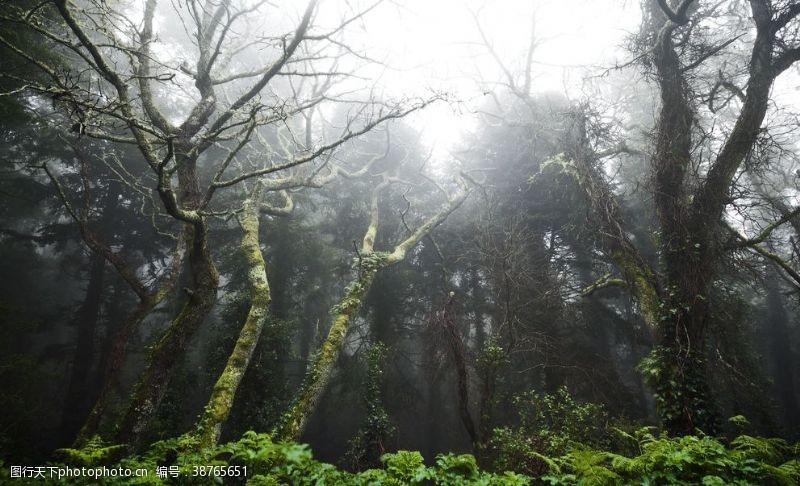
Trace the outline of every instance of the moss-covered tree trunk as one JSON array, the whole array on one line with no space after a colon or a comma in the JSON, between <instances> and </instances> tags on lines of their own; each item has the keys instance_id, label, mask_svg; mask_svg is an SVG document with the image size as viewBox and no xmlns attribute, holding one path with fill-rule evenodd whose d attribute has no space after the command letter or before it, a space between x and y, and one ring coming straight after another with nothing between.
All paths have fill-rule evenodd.
<instances>
[{"instance_id":1,"label":"moss-covered tree trunk","mask_svg":"<svg viewBox=\"0 0 800 486\"><path fill-rule=\"evenodd\" d=\"M641 315L648 329L653 335L657 334L659 315L660 289L654 272L630 239L626 231L621 207L609 185L597 167L598 157L591 147L588 139L586 115L579 110L571 114L572 119L567 135L567 152L573 163L578 181L586 196L587 203L592 209L593 216L598 228L604 253L613 261L638 304Z\"/></svg>"},{"instance_id":2,"label":"moss-covered tree trunk","mask_svg":"<svg viewBox=\"0 0 800 486\"><path fill-rule=\"evenodd\" d=\"M664 188L657 200L661 231L663 289L654 272L627 235L624 226L624 217L613 193L596 166L596 156L589 147L585 131L585 119L581 113L576 113L570 145L578 179L585 192L601 231L604 251L616 265L629 289L638 301L639 310L653 337L656 347L642 366L648 384L654 388L662 425L673 434L692 433L697 427L710 432L715 428L704 366L704 334L708 312L708 292L713 273L714 254L710 251L711 237L707 229L697 229L685 223L687 217L682 187L675 185L673 178L682 179L683 175L668 174L665 170L656 173L655 178ZM661 140L660 153L672 154L672 161L688 160L689 155L686 140L674 139ZM681 125L682 120L662 120L661 129L671 123Z\"/></svg>"},{"instance_id":3,"label":"moss-covered tree trunk","mask_svg":"<svg viewBox=\"0 0 800 486\"><path fill-rule=\"evenodd\" d=\"M186 347L190 339L210 312L216 300L218 277L215 266L211 262L206 245L193 241L193 249L189 251L190 264L193 268L193 278L194 282L191 295L179 314L170 324L167 330L152 348L148 365L139 379L126 413L120 424L116 437L119 442L133 447L137 446L150 420L155 413L168 388L172 372L184 357Z\"/></svg>"},{"instance_id":4,"label":"moss-covered tree trunk","mask_svg":"<svg viewBox=\"0 0 800 486\"><path fill-rule=\"evenodd\" d=\"M167 391L173 370L183 359L188 342L211 311L216 301L219 280L219 276L211 256L206 220L196 212L203 200L197 172L197 159L184 155L192 149L190 144L175 143L179 186L181 190L180 207L177 207L168 185L162 183L159 188L169 212L179 214L188 219L184 233L186 239L188 271L191 283L188 299L178 316L173 319L167 329L151 350L149 361L136 386L126 412L119 426L116 436L116 441L136 448Z\"/></svg>"},{"instance_id":5,"label":"moss-covered tree trunk","mask_svg":"<svg viewBox=\"0 0 800 486\"><path fill-rule=\"evenodd\" d=\"M657 345L642 367L647 381L654 389L662 424L668 431L677 434L694 432L695 428L712 431L714 422L704 366L704 333L708 311L708 291L713 273L713 257L708 229L688 226L682 186L674 182L683 178L681 165L687 165L690 157L688 139L679 137L667 138L662 135L657 141L657 153L668 154L673 165L666 170L656 163L655 181L663 187L656 200L661 230L663 289L654 272L627 235L620 206L596 165L597 157L588 144L585 115L578 111L574 115L568 143L579 181L586 194L601 232L604 251L615 264L638 303L640 312ZM663 131L673 126L684 127L686 109L672 98L681 94L669 91L663 94L665 104L669 99L682 115L663 114L660 127Z\"/></svg>"},{"instance_id":6,"label":"moss-covered tree trunk","mask_svg":"<svg viewBox=\"0 0 800 486\"><path fill-rule=\"evenodd\" d=\"M243 232L241 247L248 265L248 280L250 295L250 307L245 321L234 347L222 372L214 386L209 400L198 423L196 433L200 441L200 447L210 447L216 444L219 439L223 424L229 416L239 384L248 367L268 314L270 302L270 290L267 279L266 266L259 244L259 212L256 194L245 202L243 211L239 219Z\"/></svg>"},{"instance_id":7,"label":"moss-covered tree trunk","mask_svg":"<svg viewBox=\"0 0 800 486\"><path fill-rule=\"evenodd\" d=\"M750 52L746 87L741 97L741 110L696 189L687 184L694 162L693 155L697 141L692 139L697 121L695 100L686 66L688 62L685 45L691 42L691 22L692 0L684 0L675 9L661 0L647 1L646 33L652 40L647 53L655 68L661 103L656 128L652 163L654 204L659 221L663 290L659 315L659 345L645 364L655 390L663 426L673 435L692 433L698 428L710 433L715 430L714 408L705 373L705 335L709 319L709 296L723 249L720 234L736 173L758 139L769 104L770 91L777 76L800 58L795 54L781 54L776 48L782 41L777 36L783 26L799 15L800 11L790 11L780 18L775 18L772 3L765 0L749 1L755 33Z\"/></svg>"},{"instance_id":8,"label":"moss-covered tree trunk","mask_svg":"<svg viewBox=\"0 0 800 486\"><path fill-rule=\"evenodd\" d=\"M291 407L283 417L277 431L278 438L298 440L305 429L309 420L316 409L329 383L343 346L350 323L355 316L375 278L377 271L386 265L386 255L373 253L367 254L362 253L358 267L358 276L347 288L344 296L332 310L332 324L323 345L313 356L302 385Z\"/></svg>"},{"instance_id":9,"label":"moss-covered tree trunk","mask_svg":"<svg viewBox=\"0 0 800 486\"><path fill-rule=\"evenodd\" d=\"M382 190L389 185L390 180L386 178L373 190L369 225L364 235L362 245L356 261L356 278L347 288L344 296L332 310L332 322L327 338L312 360L301 388L290 408L284 416L275 431L279 438L298 440L306 427L329 383L342 348L350 323L355 316L373 282L378 271L384 268L398 263L404 260L409 250L434 228L440 224L465 201L469 192L463 179L457 179L461 191L448 201L447 204L413 231L407 238L395 246L390 253L374 251L379 219L378 199Z\"/></svg>"}]
</instances>

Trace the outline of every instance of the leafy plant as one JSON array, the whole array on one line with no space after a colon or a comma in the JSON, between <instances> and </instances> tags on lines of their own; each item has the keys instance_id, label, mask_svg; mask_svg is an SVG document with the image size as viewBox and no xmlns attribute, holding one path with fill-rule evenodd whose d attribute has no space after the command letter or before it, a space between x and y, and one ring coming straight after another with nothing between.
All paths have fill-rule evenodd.
<instances>
[{"instance_id":1,"label":"leafy plant","mask_svg":"<svg viewBox=\"0 0 800 486\"><path fill-rule=\"evenodd\" d=\"M73 464L81 466L95 466L108 463L120 452L126 448L120 445L108 445L98 436L94 436L87 442L85 446L79 449L67 448L58 449L56 453L64 458L68 464Z\"/></svg>"},{"instance_id":2,"label":"leafy plant","mask_svg":"<svg viewBox=\"0 0 800 486\"><path fill-rule=\"evenodd\" d=\"M551 484L586 484L609 485L623 484L722 485L772 484L791 485L800 483L800 464L798 460L799 446L790 446L783 440L777 439L740 436L726 445L716 438L707 435L677 437L655 436L647 429L641 429L637 434L640 454L628 456L590 448L577 448L555 460L551 473L543 478Z\"/></svg>"},{"instance_id":3,"label":"leafy plant","mask_svg":"<svg viewBox=\"0 0 800 486\"><path fill-rule=\"evenodd\" d=\"M520 420L516 428L506 427L496 428L489 443L489 450L495 459L494 464L496 468L512 470L532 475L537 475L547 472L553 466L551 458L567 453L577 443L599 447L609 447L612 434L608 427L610 419L604 408L593 403L578 403L563 386L553 394L540 394L529 392L516 396L513 402Z\"/></svg>"},{"instance_id":4,"label":"leafy plant","mask_svg":"<svg viewBox=\"0 0 800 486\"><path fill-rule=\"evenodd\" d=\"M395 433L395 429L383 404L383 395L382 391L383 379L383 370L387 353L387 347L381 343L376 343L368 350L363 358L363 363L366 368L366 376L363 382L364 392L363 399L366 410L366 417L364 423L353 438L349 442L349 449L345 456L352 468L358 470L366 467L374 467L380 464L380 457L385 451L385 445L388 439Z\"/></svg>"}]
</instances>

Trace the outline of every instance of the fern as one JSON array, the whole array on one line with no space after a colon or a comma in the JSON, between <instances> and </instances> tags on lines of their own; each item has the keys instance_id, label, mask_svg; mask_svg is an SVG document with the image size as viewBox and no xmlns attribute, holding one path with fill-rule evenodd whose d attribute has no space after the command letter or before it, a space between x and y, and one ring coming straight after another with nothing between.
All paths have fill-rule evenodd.
<instances>
[{"instance_id":1,"label":"fern","mask_svg":"<svg viewBox=\"0 0 800 486\"><path fill-rule=\"evenodd\" d=\"M110 445L106 443L98 436L94 436L88 441L85 446L79 449L68 448L64 448L56 450L56 454L64 458L67 464L82 466L94 466L108 464L114 459L116 455L125 449L125 445Z\"/></svg>"}]
</instances>

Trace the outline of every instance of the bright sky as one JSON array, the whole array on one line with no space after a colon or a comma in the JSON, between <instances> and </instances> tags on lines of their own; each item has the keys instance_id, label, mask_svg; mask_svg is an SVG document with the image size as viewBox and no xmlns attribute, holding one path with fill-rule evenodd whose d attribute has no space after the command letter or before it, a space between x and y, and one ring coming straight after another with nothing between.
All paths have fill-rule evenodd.
<instances>
[{"instance_id":1,"label":"bright sky","mask_svg":"<svg viewBox=\"0 0 800 486\"><path fill-rule=\"evenodd\" d=\"M638 30L640 17L639 2L635 0L387 0L359 21L347 26L346 44L385 62L388 68L374 67L367 73L370 77L380 75L379 82L387 97L429 97L433 91L448 93L451 103L439 103L410 118L410 122L424 133L425 142L435 147L435 158L446 157L449 150L474 121L473 110L485 101L487 90L500 89L495 83L504 78L500 68L482 41L475 17L501 60L511 72L522 73L533 28L537 45L533 58L533 91L567 91L572 97L579 94L585 76L626 60L626 54L621 48L627 35ZM193 56L179 48L184 32L171 10L176 4L183 15L188 13L181 3L162 1L162 15L157 16L158 37L169 47L158 52L160 57L174 64ZM320 25L318 33L326 31L325 26L335 26L347 12L358 11L373 4L375 0L321 0L316 23ZM272 25L274 31L291 31L304 8L307 0L278 0L276 8L292 10L294 14L279 17L263 16L257 19L267 28ZM131 0L130 14L134 19L142 15L142 0Z\"/></svg>"},{"instance_id":2,"label":"bright sky","mask_svg":"<svg viewBox=\"0 0 800 486\"><path fill-rule=\"evenodd\" d=\"M579 93L584 75L614 65L616 60L625 60L625 53L620 49L627 35L638 28L640 19L639 2L620 0L397 0L371 12L361 27L371 53L386 61L392 67L381 79L388 92L397 96L405 94L429 94L429 90L446 91L462 103L442 104L427 109L412 121L425 129L426 142L435 144L437 154L444 155L473 120L471 110L483 101L484 91L503 76L497 63L483 44L472 13L476 15L485 34L502 60L510 70L521 72L530 40L531 28L535 29L537 45L533 58L533 91L568 91L572 95Z\"/></svg>"}]
</instances>

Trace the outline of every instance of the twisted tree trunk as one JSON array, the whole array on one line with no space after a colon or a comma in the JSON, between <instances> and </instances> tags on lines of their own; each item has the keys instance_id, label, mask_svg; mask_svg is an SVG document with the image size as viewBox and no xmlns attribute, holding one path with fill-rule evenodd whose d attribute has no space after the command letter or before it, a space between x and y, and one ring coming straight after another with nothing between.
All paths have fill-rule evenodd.
<instances>
[{"instance_id":1,"label":"twisted tree trunk","mask_svg":"<svg viewBox=\"0 0 800 486\"><path fill-rule=\"evenodd\" d=\"M692 191L687 183L687 172L692 165L693 133L695 110L684 58L685 48L676 46L688 42L690 34L685 32L695 0L671 2L652 0L646 3L645 37L653 40L646 48L656 72L661 104L659 111L652 162L654 203L659 222L662 292L654 291L646 298L649 276L629 255L623 232L613 242L605 238L605 246L640 302L646 320L656 325L657 346L642 367L655 392L662 424L667 431L675 435L693 433L698 428L712 434L716 427L714 408L705 373L705 334L709 319L709 295L723 248L719 236L735 175L757 140L768 107L770 90L777 76L800 59L800 48L780 51L775 48L780 42L777 35L781 28L800 14L800 10L786 9L776 16L776 7L768 0L749 0L756 33L750 54L748 88L741 94L742 108L735 123L698 187ZM598 194L589 184L587 188L596 213L614 215L616 208L602 204L602 191ZM614 244L622 251L613 251Z\"/></svg>"},{"instance_id":2,"label":"twisted tree trunk","mask_svg":"<svg viewBox=\"0 0 800 486\"><path fill-rule=\"evenodd\" d=\"M220 437L223 423L227 420L233 405L236 392L247 369L257 344L267 317L271 298L269 285L267 280L266 265L259 244L259 221L258 194L254 194L250 199L245 202L243 211L239 219L243 232L241 244L248 266L248 281L250 293L250 308L244 324L224 369L214 386L209 400L197 425L196 434L200 441L200 447L210 447L216 444Z\"/></svg>"},{"instance_id":3,"label":"twisted tree trunk","mask_svg":"<svg viewBox=\"0 0 800 486\"><path fill-rule=\"evenodd\" d=\"M169 185L164 183L163 175L159 190L169 213L178 215L186 220L185 236L186 240L188 271L192 287L188 289L189 297L178 316L174 318L163 335L152 348L149 361L136 386L126 412L118 428L116 440L133 448L138 446L150 422L167 391L173 371L184 356L187 344L211 311L216 301L219 277L210 253L206 221L197 211L203 201L197 171L197 158L185 155L191 151L191 146L187 143L175 143L178 168L178 179L181 192L180 205L176 200Z\"/></svg>"}]
</instances>

